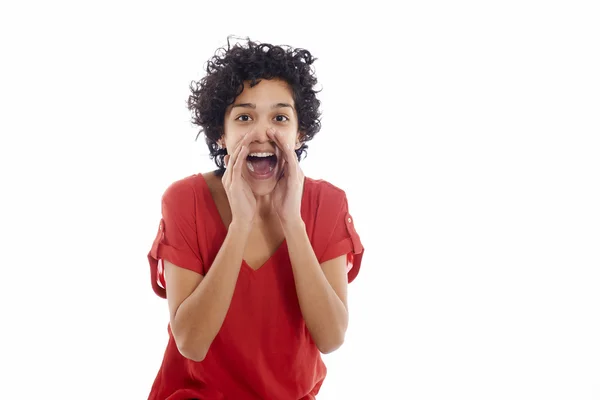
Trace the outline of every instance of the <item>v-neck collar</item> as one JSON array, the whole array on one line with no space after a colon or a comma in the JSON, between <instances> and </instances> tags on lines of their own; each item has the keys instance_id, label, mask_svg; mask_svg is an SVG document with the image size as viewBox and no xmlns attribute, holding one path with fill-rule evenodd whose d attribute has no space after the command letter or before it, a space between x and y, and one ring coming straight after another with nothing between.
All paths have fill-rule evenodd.
<instances>
[{"instance_id":1,"label":"v-neck collar","mask_svg":"<svg viewBox=\"0 0 600 400\"><path fill-rule=\"evenodd\" d=\"M223 242L228 232L228 228L225 224L218 209L216 202L212 194L207 181L203 174L199 173L198 175L202 183L202 193L209 208L208 211L218 219L219 234L221 238L221 242ZM287 249L287 240L285 239L279 244L275 250L262 265L255 269L250 266L245 259L242 259L242 267L252 273L257 273L269 265L279 254L283 249ZM302 198L301 203L301 212L303 220L304 218L304 204L306 199L307 193L306 187L308 178L304 177Z\"/></svg>"}]
</instances>

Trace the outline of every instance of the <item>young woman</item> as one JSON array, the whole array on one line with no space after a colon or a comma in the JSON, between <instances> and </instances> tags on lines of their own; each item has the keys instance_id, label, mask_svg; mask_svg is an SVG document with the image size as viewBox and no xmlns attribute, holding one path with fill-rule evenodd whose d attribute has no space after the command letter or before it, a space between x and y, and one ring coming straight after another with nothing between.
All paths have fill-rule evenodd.
<instances>
[{"instance_id":1,"label":"young woman","mask_svg":"<svg viewBox=\"0 0 600 400\"><path fill-rule=\"evenodd\" d=\"M188 176L171 184L162 196L162 216L156 238L148 255L153 289L157 295L167 299L170 315L168 346L149 396L151 400L286 399L314 399L327 373L320 353L330 353L342 345L348 323L347 286L359 273L363 248L352 219L344 191L323 180L314 180L303 175L299 162L309 142L320 130L320 104L314 89L317 80L311 65L315 60L308 50L249 42L221 49L208 63L205 77L192 85L188 103L195 124L200 126L217 167L216 171Z\"/></svg>"}]
</instances>

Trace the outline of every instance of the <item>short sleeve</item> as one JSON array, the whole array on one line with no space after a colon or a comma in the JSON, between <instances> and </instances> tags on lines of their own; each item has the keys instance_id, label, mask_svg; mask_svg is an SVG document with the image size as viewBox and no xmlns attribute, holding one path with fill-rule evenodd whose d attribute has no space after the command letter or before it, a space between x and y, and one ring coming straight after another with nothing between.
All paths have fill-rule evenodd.
<instances>
[{"instance_id":1,"label":"short sleeve","mask_svg":"<svg viewBox=\"0 0 600 400\"><path fill-rule=\"evenodd\" d=\"M319 258L320 263L336 258L343 255L347 255L348 277L348 283L352 282L358 274L360 269L364 250L360 237L355 228L354 220L349 211L347 198L344 192L341 191L337 196L330 196L336 200L328 200L328 206L324 208L322 218L327 219L327 224L321 224L327 234L320 238L326 241L322 254Z\"/></svg>"},{"instance_id":2,"label":"short sleeve","mask_svg":"<svg viewBox=\"0 0 600 400\"><path fill-rule=\"evenodd\" d=\"M182 180L174 183L166 190L162 197L162 217L159 224L158 231L148 255L150 267L152 288L159 297L167 298L164 281L162 277L162 261L166 260L178 266L204 275L204 268L199 249L196 218L196 193L190 183Z\"/></svg>"}]
</instances>

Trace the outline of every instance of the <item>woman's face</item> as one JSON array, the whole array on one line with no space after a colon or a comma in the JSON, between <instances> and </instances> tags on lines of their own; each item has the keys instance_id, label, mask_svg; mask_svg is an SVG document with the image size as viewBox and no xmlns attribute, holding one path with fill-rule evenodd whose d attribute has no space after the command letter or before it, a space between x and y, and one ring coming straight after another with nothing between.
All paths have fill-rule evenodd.
<instances>
[{"instance_id":1,"label":"woman's face","mask_svg":"<svg viewBox=\"0 0 600 400\"><path fill-rule=\"evenodd\" d=\"M290 86L284 81L277 79L268 80L263 79L255 86L250 88L249 83L245 82L243 91L226 110L224 124L224 134L218 143L227 148L228 154L233 155L239 142L247 132L249 136L249 155L246 160L237 160L245 163L242 174L257 197L269 194L274 188L281 171L283 156L281 151L267 135L267 129L272 128L280 132L285 141L293 148L297 148L299 137L297 116Z\"/></svg>"}]
</instances>

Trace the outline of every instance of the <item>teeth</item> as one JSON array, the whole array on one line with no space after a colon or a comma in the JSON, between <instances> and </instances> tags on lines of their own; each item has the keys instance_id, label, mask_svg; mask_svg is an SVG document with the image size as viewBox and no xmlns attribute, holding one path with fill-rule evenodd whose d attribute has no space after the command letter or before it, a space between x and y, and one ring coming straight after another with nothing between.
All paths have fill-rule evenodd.
<instances>
[{"instance_id":1,"label":"teeth","mask_svg":"<svg viewBox=\"0 0 600 400\"><path fill-rule=\"evenodd\" d=\"M250 153L249 156L258 157L267 157L275 155L273 154L275 153L266 152L262 152L258 153L258 152L256 153Z\"/></svg>"},{"instance_id":2,"label":"teeth","mask_svg":"<svg viewBox=\"0 0 600 400\"><path fill-rule=\"evenodd\" d=\"M249 161L247 161L247 165L248 169L252 172L256 172L255 171L251 162ZM274 167L270 165L269 172L273 171Z\"/></svg>"}]
</instances>

